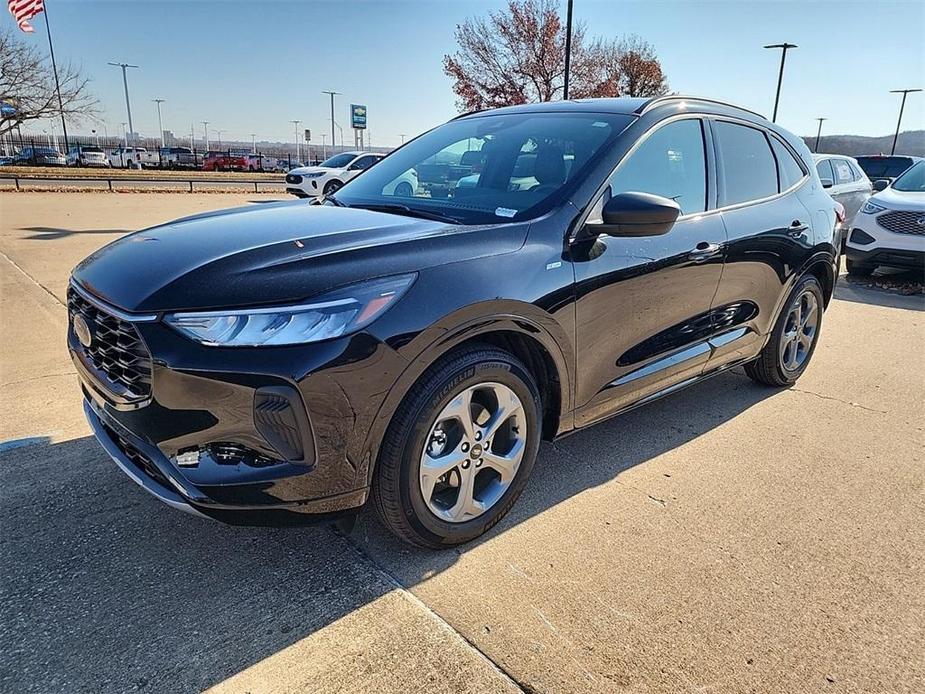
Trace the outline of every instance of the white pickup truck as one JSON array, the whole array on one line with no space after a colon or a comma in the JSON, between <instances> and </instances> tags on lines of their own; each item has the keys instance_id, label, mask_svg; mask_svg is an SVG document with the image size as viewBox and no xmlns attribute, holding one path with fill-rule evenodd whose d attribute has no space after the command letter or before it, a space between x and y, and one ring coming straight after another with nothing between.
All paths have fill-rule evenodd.
<instances>
[{"instance_id":1,"label":"white pickup truck","mask_svg":"<svg viewBox=\"0 0 925 694\"><path fill-rule=\"evenodd\" d=\"M159 159L157 152L150 152L144 147L121 147L111 152L108 156L110 164L113 168L133 168L136 163L143 168L151 166L157 166Z\"/></svg>"}]
</instances>

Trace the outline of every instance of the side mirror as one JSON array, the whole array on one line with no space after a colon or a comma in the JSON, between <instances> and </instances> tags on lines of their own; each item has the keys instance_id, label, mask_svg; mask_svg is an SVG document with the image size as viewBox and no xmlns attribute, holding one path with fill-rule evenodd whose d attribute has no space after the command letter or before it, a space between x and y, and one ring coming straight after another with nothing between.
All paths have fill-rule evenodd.
<instances>
[{"instance_id":1,"label":"side mirror","mask_svg":"<svg viewBox=\"0 0 925 694\"><path fill-rule=\"evenodd\" d=\"M821 183L823 188L825 189L833 187L834 183L832 179L828 178L821 178Z\"/></svg>"},{"instance_id":2,"label":"side mirror","mask_svg":"<svg viewBox=\"0 0 925 694\"><path fill-rule=\"evenodd\" d=\"M886 189L889 185L889 181L886 179L878 179L873 182L872 186L875 191L880 192Z\"/></svg>"},{"instance_id":3,"label":"side mirror","mask_svg":"<svg viewBox=\"0 0 925 694\"><path fill-rule=\"evenodd\" d=\"M617 237L642 237L664 235L671 229L680 215L680 207L674 200L653 194L638 192L626 192L613 196L604 206L602 212L603 224L586 225L589 231L606 234Z\"/></svg>"}]
</instances>

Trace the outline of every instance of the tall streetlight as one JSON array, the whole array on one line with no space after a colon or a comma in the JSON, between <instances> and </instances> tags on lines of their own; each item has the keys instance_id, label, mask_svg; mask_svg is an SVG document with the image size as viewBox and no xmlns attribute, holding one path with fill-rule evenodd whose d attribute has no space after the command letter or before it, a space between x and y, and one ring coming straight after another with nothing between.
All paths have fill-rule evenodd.
<instances>
[{"instance_id":1,"label":"tall streetlight","mask_svg":"<svg viewBox=\"0 0 925 694\"><path fill-rule=\"evenodd\" d=\"M401 142L402 146L404 144L406 135L404 134L399 134L399 137L401 138Z\"/></svg>"},{"instance_id":2,"label":"tall streetlight","mask_svg":"<svg viewBox=\"0 0 925 694\"><path fill-rule=\"evenodd\" d=\"M786 56L788 50L799 47L795 44L786 43L774 44L764 46L765 49L782 49L780 68L773 113L772 118L772 122L776 122L776 118L778 110L779 100L783 75Z\"/></svg>"},{"instance_id":3,"label":"tall streetlight","mask_svg":"<svg viewBox=\"0 0 925 694\"><path fill-rule=\"evenodd\" d=\"M159 131L160 132L161 146L162 148L166 146L163 129L161 115L161 103L163 103L167 100L160 98L156 98L151 101L156 103L157 108Z\"/></svg>"},{"instance_id":4,"label":"tall streetlight","mask_svg":"<svg viewBox=\"0 0 925 694\"><path fill-rule=\"evenodd\" d=\"M335 95L339 95L340 93L333 91L324 91L321 93L330 94L331 122L332 155L336 148L335 127Z\"/></svg>"},{"instance_id":5,"label":"tall streetlight","mask_svg":"<svg viewBox=\"0 0 925 694\"><path fill-rule=\"evenodd\" d=\"M122 128L123 142L123 146L127 148L127 133L126 129L127 123L125 122L121 122L120 124Z\"/></svg>"},{"instance_id":6,"label":"tall streetlight","mask_svg":"<svg viewBox=\"0 0 925 694\"><path fill-rule=\"evenodd\" d=\"M323 148L322 157L322 161L326 160L327 158L326 143L327 134L322 133L324 134L321 135L322 139L322 144Z\"/></svg>"},{"instance_id":7,"label":"tall streetlight","mask_svg":"<svg viewBox=\"0 0 925 694\"><path fill-rule=\"evenodd\" d=\"M566 39L565 52L565 61L564 80L563 99L568 101L569 95L570 58L571 49L572 27L572 20L573 0L568 0L567 5Z\"/></svg>"},{"instance_id":8,"label":"tall streetlight","mask_svg":"<svg viewBox=\"0 0 925 694\"><path fill-rule=\"evenodd\" d=\"M294 129L296 149L297 162L301 164L301 152L299 136L299 127L302 121L298 120L291 120L290 122L294 125Z\"/></svg>"},{"instance_id":9,"label":"tall streetlight","mask_svg":"<svg viewBox=\"0 0 925 694\"><path fill-rule=\"evenodd\" d=\"M218 149L221 150L222 148L222 134L228 130L222 129L217 129L218 143Z\"/></svg>"},{"instance_id":10,"label":"tall streetlight","mask_svg":"<svg viewBox=\"0 0 925 694\"><path fill-rule=\"evenodd\" d=\"M208 125L211 123L208 121L201 121L204 127L204 148L207 153L209 150L209 146Z\"/></svg>"},{"instance_id":11,"label":"tall streetlight","mask_svg":"<svg viewBox=\"0 0 925 694\"><path fill-rule=\"evenodd\" d=\"M344 136L343 129L338 123L334 122L334 124L337 128L340 134L340 136L342 151L344 148ZM333 134L333 129L332 132Z\"/></svg>"},{"instance_id":12,"label":"tall streetlight","mask_svg":"<svg viewBox=\"0 0 925 694\"><path fill-rule=\"evenodd\" d=\"M817 133L815 142L814 151L818 153L822 125L823 121L828 120L827 118L821 117L816 119L818 123Z\"/></svg>"},{"instance_id":13,"label":"tall streetlight","mask_svg":"<svg viewBox=\"0 0 925 694\"><path fill-rule=\"evenodd\" d=\"M134 134L130 105L129 93L126 72L127 68L138 69L140 66L123 63L109 62L110 66L120 67L122 71L124 89L127 111L129 134ZM126 138L126 144L128 144L127 137Z\"/></svg>"},{"instance_id":14,"label":"tall streetlight","mask_svg":"<svg viewBox=\"0 0 925 694\"><path fill-rule=\"evenodd\" d=\"M252 138L252 153L256 155L256 139L255 141L256 135L253 133L249 134Z\"/></svg>"},{"instance_id":15,"label":"tall streetlight","mask_svg":"<svg viewBox=\"0 0 925 694\"><path fill-rule=\"evenodd\" d=\"M891 90L890 93L901 93L902 95L901 105L895 133L894 136L891 149L891 157L895 152L896 146L905 104L908 93L922 92L922 88L917 88L913 89Z\"/></svg>"}]
</instances>

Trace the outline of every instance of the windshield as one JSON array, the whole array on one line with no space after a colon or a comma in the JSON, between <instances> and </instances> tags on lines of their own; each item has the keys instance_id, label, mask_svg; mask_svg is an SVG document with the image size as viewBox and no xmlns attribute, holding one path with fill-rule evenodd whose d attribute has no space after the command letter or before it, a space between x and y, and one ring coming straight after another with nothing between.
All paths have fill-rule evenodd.
<instances>
[{"instance_id":1,"label":"windshield","mask_svg":"<svg viewBox=\"0 0 925 694\"><path fill-rule=\"evenodd\" d=\"M400 148L337 192L338 202L352 206L393 205L433 214L441 214L468 224L496 223L517 219L529 219L544 213L560 202L596 158L604 153L633 118L625 115L563 112L485 115L452 121L431 131Z\"/></svg>"},{"instance_id":2,"label":"windshield","mask_svg":"<svg viewBox=\"0 0 925 694\"><path fill-rule=\"evenodd\" d=\"M93 146L82 146L79 150L85 153L102 153L103 151L101 148Z\"/></svg>"},{"instance_id":3,"label":"windshield","mask_svg":"<svg viewBox=\"0 0 925 694\"><path fill-rule=\"evenodd\" d=\"M323 162L320 166L328 168L344 168L358 155L350 153L343 153L331 157Z\"/></svg>"},{"instance_id":4,"label":"windshield","mask_svg":"<svg viewBox=\"0 0 925 694\"><path fill-rule=\"evenodd\" d=\"M920 161L905 172L894 181L892 187L895 190L905 192L925 192L925 161Z\"/></svg>"},{"instance_id":5,"label":"windshield","mask_svg":"<svg viewBox=\"0 0 925 694\"><path fill-rule=\"evenodd\" d=\"M911 166L913 162L909 157L864 156L855 158L861 167L870 179L885 178L892 178L898 176Z\"/></svg>"}]
</instances>

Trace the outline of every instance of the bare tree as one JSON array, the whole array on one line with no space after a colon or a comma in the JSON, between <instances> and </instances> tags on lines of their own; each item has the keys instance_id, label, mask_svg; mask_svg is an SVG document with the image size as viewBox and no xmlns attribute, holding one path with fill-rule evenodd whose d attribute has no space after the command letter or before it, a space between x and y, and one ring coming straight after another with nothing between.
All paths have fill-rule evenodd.
<instances>
[{"instance_id":1,"label":"bare tree","mask_svg":"<svg viewBox=\"0 0 925 694\"><path fill-rule=\"evenodd\" d=\"M487 17L470 18L456 28L455 35L459 48L455 54L444 56L444 72L453 79L458 107L463 111L540 101L550 101L562 97L564 86L565 49L565 28L555 3L550 0L510 0L505 10L488 13ZM619 41L587 40L585 27L580 23L573 27L570 85L570 98L609 96L647 96L667 93L667 82L653 47L634 34Z\"/></svg>"},{"instance_id":2,"label":"bare tree","mask_svg":"<svg viewBox=\"0 0 925 694\"><path fill-rule=\"evenodd\" d=\"M0 116L0 135L5 133L30 120L60 117L61 113L51 64L47 57L34 46L20 38L10 29L0 30L0 102L3 106ZM69 63L59 64L58 69L64 118L77 120L96 114L98 101L88 90L89 79L83 75L80 69Z\"/></svg>"}]
</instances>

